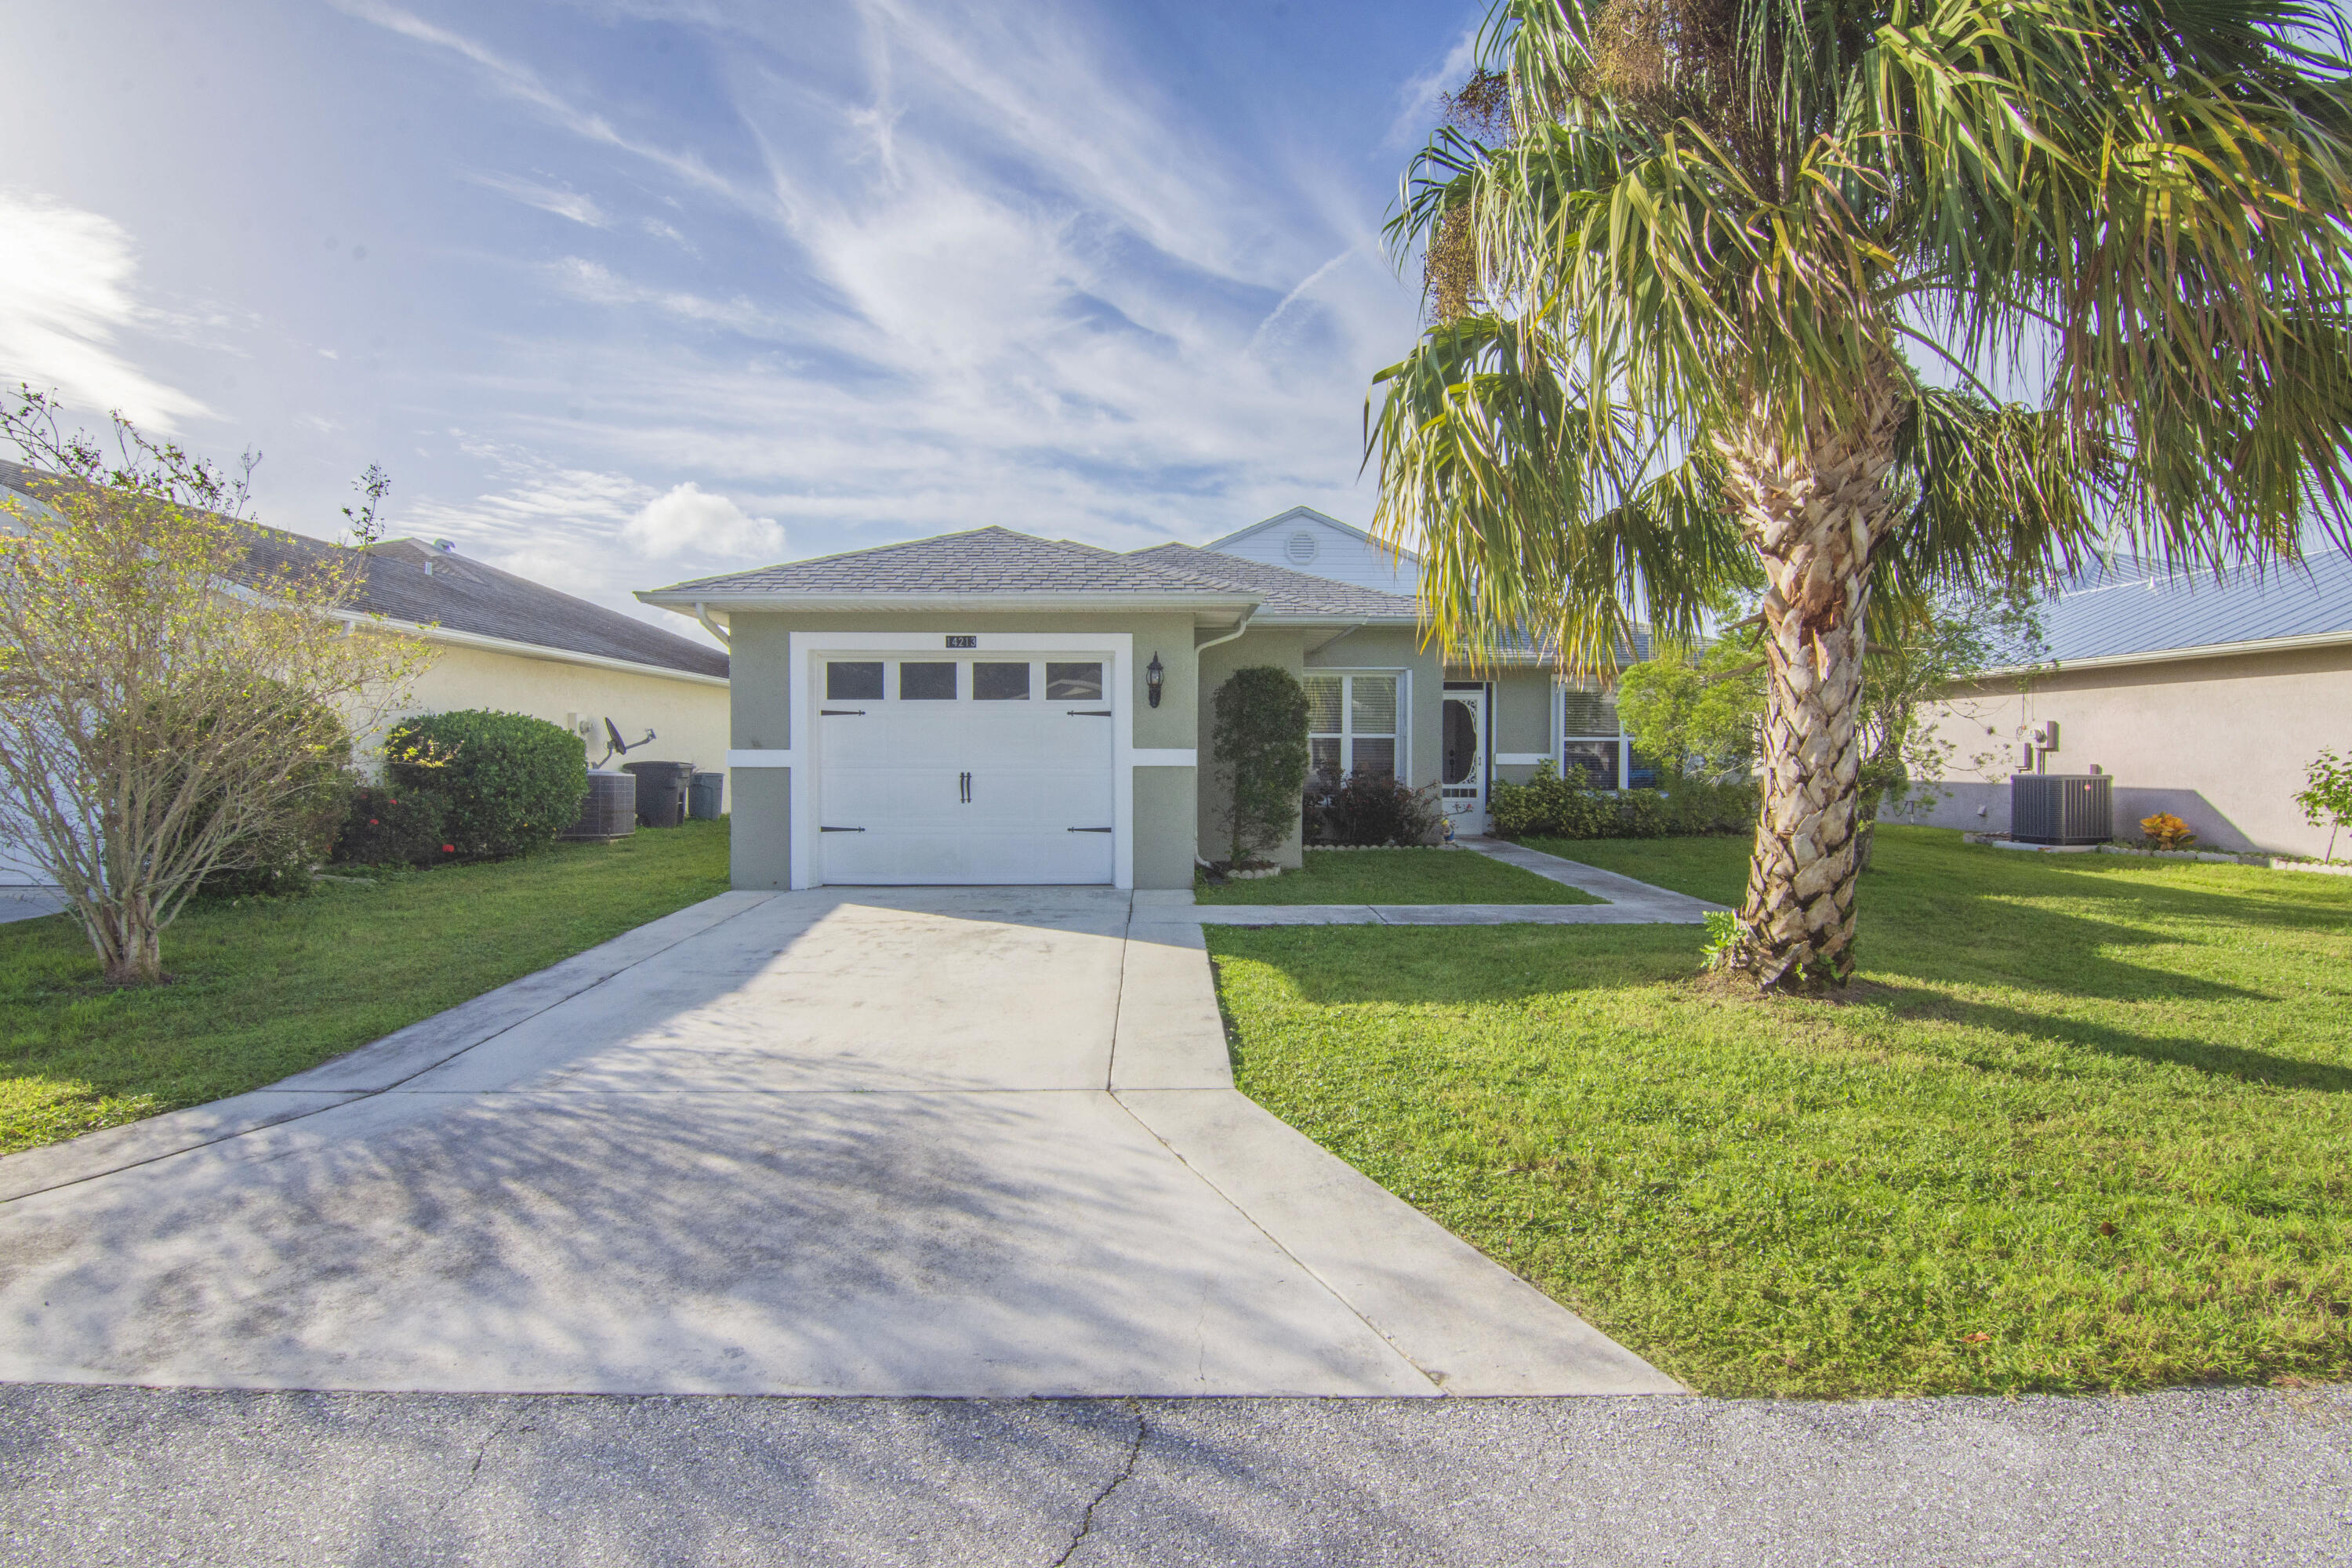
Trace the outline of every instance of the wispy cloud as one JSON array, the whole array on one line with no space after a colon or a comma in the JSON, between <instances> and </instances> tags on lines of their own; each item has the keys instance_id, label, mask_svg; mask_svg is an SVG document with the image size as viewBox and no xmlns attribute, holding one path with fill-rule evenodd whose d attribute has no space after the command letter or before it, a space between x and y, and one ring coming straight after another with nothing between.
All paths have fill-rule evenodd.
<instances>
[{"instance_id":1,"label":"wispy cloud","mask_svg":"<svg viewBox=\"0 0 2352 1568\"><path fill-rule=\"evenodd\" d=\"M331 0L343 12L416 43L454 54L471 63L494 89L539 111L546 120L588 141L623 152L656 166L691 186L738 204L759 205L757 196L718 174L700 159L624 133L605 116L580 108L549 87L538 73L502 56L467 36L432 23L410 11L374 0Z\"/></svg>"},{"instance_id":2,"label":"wispy cloud","mask_svg":"<svg viewBox=\"0 0 2352 1568\"><path fill-rule=\"evenodd\" d=\"M611 219L591 196L496 173L476 173L471 176L475 183L528 205L591 227L601 228L609 226Z\"/></svg>"},{"instance_id":3,"label":"wispy cloud","mask_svg":"<svg viewBox=\"0 0 2352 1568\"><path fill-rule=\"evenodd\" d=\"M131 234L110 218L38 195L0 190L0 378L58 391L71 403L100 409L118 409L157 433L178 433L185 420L212 416L203 401L155 378L134 363L119 342L126 330L173 325L140 300L134 288L138 262Z\"/></svg>"}]
</instances>

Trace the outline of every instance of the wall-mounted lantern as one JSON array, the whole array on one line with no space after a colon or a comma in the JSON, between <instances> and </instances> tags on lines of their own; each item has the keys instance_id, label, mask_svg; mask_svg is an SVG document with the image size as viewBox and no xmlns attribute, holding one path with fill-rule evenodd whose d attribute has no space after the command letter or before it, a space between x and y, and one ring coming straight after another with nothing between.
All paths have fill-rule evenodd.
<instances>
[{"instance_id":1,"label":"wall-mounted lantern","mask_svg":"<svg viewBox=\"0 0 2352 1568\"><path fill-rule=\"evenodd\" d=\"M1160 705L1164 678L1164 668L1156 650L1146 668L1148 702L1150 707L1156 709Z\"/></svg>"}]
</instances>

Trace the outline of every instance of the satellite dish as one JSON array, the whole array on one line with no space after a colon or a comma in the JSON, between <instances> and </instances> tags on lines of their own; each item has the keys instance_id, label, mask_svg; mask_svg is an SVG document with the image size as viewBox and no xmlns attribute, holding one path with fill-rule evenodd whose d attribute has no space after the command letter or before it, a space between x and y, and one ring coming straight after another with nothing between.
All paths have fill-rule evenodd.
<instances>
[{"instance_id":1,"label":"satellite dish","mask_svg":"<svg viewBox=\"0 0 2352 1568\"><path fill-rule=\"evenodd\" d=\"M604 721L608 742L608 751L598 763L599 768L615 754L624 754L657 738L656 733L649 728L646 735L635 742L626 742L610 718L606 717Z\"/></svg>"}]
</instances>

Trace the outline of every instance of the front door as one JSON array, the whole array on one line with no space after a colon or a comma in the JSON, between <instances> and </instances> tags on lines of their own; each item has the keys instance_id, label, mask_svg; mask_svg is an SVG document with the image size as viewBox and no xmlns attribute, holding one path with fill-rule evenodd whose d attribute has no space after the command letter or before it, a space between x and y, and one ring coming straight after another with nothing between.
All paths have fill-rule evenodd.
<instances>
[{"instance_id":1,"label":"front door","mask_svg":"<svg viewBox=\"0 0 2352 1568\"><path fill-rule=\"evenodd\" d=\"M1489 691L1483 688L1446 690L1444 700L1441 784L1443 810L1454 823L1455 837L1479 837L1487 833L1487 749Z\"/></svg>"},{"instance_id":2,"label":"front door","mask_svg":"<svg viewBox=\"0 0 2352 1568\"><path fill-rule=\"evenodd\" d=\"M1113 705L1107 699L1109 665L1100 655L1049 657L1007 654L963 658L875 655L823 659L817 714L821 879L827 884L1107 884L1114 879Z\"/></svg>"}]
</instances>

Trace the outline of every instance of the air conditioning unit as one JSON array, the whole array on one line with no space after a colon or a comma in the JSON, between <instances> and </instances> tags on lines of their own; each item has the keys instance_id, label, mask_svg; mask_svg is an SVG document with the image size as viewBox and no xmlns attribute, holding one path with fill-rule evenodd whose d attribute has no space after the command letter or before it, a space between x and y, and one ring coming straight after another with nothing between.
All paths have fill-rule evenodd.
<instances>
[{"instance_id":1,"label":"air conditioning unit","mask_svg":"<svg viewBox=\"0 0 2352 1568\"><path fill-rule=\"evenodd\" d=\"M2112 776L2105 774L2018 773L2011 777L2011 838L2015 842L2054 846L2098 844L2113 838Z\"/></svg>"}]
</instances>

